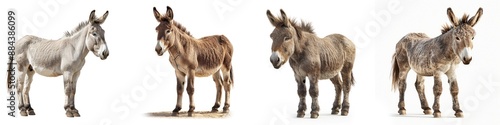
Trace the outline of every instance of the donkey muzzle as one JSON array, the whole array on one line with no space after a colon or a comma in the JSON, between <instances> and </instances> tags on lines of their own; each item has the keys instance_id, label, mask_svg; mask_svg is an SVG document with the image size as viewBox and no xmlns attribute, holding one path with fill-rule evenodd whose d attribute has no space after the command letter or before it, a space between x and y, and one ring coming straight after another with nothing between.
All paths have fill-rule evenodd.
<instances>
[{"instance_id":1,"label":"donkey muzzle","mask_svg":"<svg viewBox=\"0 0 500 125\"><path fill-rule=\"evenodd\" d=\"M275 52L273 52L270 58L270 61L273 65L275 69L279 69L280 68L282 64L281 65L281 60L279 54L278 54Z\"/></svg>"}]
</instances>

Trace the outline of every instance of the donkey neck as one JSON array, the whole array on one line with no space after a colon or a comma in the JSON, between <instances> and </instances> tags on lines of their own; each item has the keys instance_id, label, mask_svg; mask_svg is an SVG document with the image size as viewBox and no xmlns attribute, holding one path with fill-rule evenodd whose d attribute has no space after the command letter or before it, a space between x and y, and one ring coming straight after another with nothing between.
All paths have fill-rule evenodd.
<instances>
[{"instance_id":1,"label":"donkey neck","mask_svg":"<svg viewBox=\"0 0 500 125\"><path fill-rule=\"evenodd\" d=\"M187 33L183 31L176 26L174 26L172 27L172 31L175 41L174 39L174 44L173 46L169 48L169 53L172 55L184 55L189 51L188 47L193 46L196 42L198 40Z\"/></svg>"},{"instance_id":2,"label":"donkey neck","mask_svg":"<svg viewBox=\"0 0 500 125\"><path fill-rule=\"evenodd\" d=\"M449 31L436 37L436 38L430 40L430 42L436 42L432 44L436 44L439 49L440 50L441 50L439 55L446 57L448 59L454 59L455 57L458 58L458 57L455 53L453 47L454 38L453 37L453 29Z\"/></svg>"},{"instance_id":3,"label":"donkey neck","mask_svg":"<svg viewBox=\"0 0 500 125\"><path fill-rule=\"evenodd\" d=\"M294 40L294 51L291 57L294 58L299 59L297 58L302 58L304 55L305 50L307 50L307 46L308 48L311 43L307 43L310 42L310 37L317 37L314 34L302 31L300 31L296 33L298 34L296 35L300 35L302 37L298 38L300 37L295 38L298 40Z\"/></svg>"},{"instance_id":4,"label":"donkey neck","mask_svg":"<svg viewBox=\"0 0 500 125\"><path fill-rule=\"evenodd\" d=\"M89 51L86 45L86 38L88 29L90 24L89 24L77 32L72 34L72 35L67 37L63 39L63 42L67 42L66 43L67 46L71 46L73 47L66 47L69 48L73 48L68 51L68 50L64 51L67 52L71 53L73 60L81 60L85 58L85 57L89 52Z\"/></svg>"}]
</instances>

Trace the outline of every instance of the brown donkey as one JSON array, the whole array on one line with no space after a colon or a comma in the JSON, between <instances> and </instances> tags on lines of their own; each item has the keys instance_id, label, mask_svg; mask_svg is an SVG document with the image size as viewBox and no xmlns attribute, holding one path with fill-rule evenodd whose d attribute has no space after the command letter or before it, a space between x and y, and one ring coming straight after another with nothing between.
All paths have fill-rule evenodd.
<instances>
[{"instance_id":1,"label":"brown donkey","mask_svg":"<svg viewBox=\"0 0 500 125\"><path fill-rule=\"evenodd\" d=\"M216 85L216 100L214 105L212 108L212 112L217 112L220 105L222 91L220 87L224 86L225 94L225 104L223 110L224 113L229 112L230 100L230 92L233 84L232 65L231 63L233 51L232 45L224 35L216 35L204 37L196 40L182 25L173 20L173 10L167 5L167 10L165 15L161 15L154 6L153 10L155 18L160 23L156 28L157 34L157 44L155 49L158 55L161 56L167 51L169 52L169 60L171 64L175 69L177 80L177 103L172 115L177 116L182 106L182 95L187 75L187 87L186 89L189 96L190 105L189 107L188 116L192 116L195 106L193 97L194 89L194 77L206 77L212 75L214 81Z\"/></svg>"},{"instance_id":2,"label":"brown donkey","mask_svg":"<svg viewBox=\"0 0 500 125\"><path fill-rule=\"evenodd\" d=\"M295 79L298 86L298 93L300 100L297 113L297 117L302 118L305 114L306 106L305 97L307 93L305 82L307 76L310 83L309 93L312 99L311 112L311 118L317 118L320 108L318 104L318 80L326 79L330 79L335 87L336 94L331 114L338 114L341 104L340 97L343 90L343 98L341 115L346 116L349 111L349 95L350 89L354 82L352 71L355 58L355 45L347 38L340 34L332 34L322 38L317 37L310 24L302 22L299 25L295 20L287 18L285 12L281 9L281 17L274 17L271 12L267 9L267 15L270 22L275 28L270 36L273 41L272 46L272 53L270 60L276 70L290 59L290 65L294 72Z\"/></svg>"},{"instance_id":3,"label":"brown donkey","mask_svg":"<svg viewBox=\"0 0 500 125\"><path fill-rule=\"evenodd\" d=\"M451 8L447 8L448 17L452 24L452 26L446 25L443 27L441 36L430 38L425 33L410 33L403 37L396 45L396 51L393 56L392 79L392 83L393 89L399 89L399 96L400 100L398 105L399 109L398 113L405 116L406 112L404 101L404 93L406 89L406 80L407 74L411 68L417 73L417 78L415 84L421 103L421 107L424 111L424 114L430 114L431 110L428 105L424 91L424 76L434 76L434 85L433 89L434 97L433 112L434 117L440 117L441 115L439 101L442 90L442 83L440 79L442 72L448 77L448 81L450 85L450 90L453 102L453 108L456 117L463 117L463 113L459 106L458 95L458 90L459 90L455 73L455 69L461 61L463 64L468 65L472 59L471 51L473 47L472 41L475 35L475 31L472 27L477 23L483 12L482 7L477 11L476 15L469 19L469 15L464 15L460 20L456 18Z\"/></svg>"}]
</instances>

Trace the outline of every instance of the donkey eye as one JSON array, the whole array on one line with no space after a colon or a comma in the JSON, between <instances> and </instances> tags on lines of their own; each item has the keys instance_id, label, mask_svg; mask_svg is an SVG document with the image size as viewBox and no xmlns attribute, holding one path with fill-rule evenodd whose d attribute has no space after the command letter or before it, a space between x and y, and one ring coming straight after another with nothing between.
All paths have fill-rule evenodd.
<instances>
[{"instance_id":1,"label":"donkey eye","mask_svg":"<svg viewBox=\"0 0 500 125\"><path fill-rule=\"evenodd\" d=\"M166 30L165 33L170 33L170 30Z\"/></svg>"},{"instance_id":2,"label":"donkey eye","mask_svg":"<svg viewBox=\"0 0 500 125\"><path fill-rule=\"evenodd\" d=\"M474 40L474 37L472 37L472 40Z\"/></svg>"},{"instance_id":3,"label":"donkey eye","mask_svg":"<svg viewBox=\"0 0 500 125\"><path fill-rule=\"evenodd\" d=\"M98 35L94 32L93 31L92 36L95 36Z\"/></svg>"},{"instance_id":4,"label":"donkey eye","mask_svg":"<svg viewBox=\"0 0 500 125\"><path fill-rule=\"evenodd\" d=\"M290 37L284 37L284 40L290 40L292 38Z\"/></svg>"},{"instance_id":5,"label":"donkey eye","mask_svg":"<svg viewBox=\"0 0 500 125\"><path fill-rule=\"evenodd\" d=\"M460 38L458 37L456 37L456 40L460 40Z\"/></svg>"}]
</instances>

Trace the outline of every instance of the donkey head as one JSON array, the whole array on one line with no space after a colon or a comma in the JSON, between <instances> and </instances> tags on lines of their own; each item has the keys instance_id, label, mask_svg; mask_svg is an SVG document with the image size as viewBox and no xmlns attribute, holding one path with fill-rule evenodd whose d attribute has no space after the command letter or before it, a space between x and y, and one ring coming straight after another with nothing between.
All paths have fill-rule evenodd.
<instances>
[{"instance_id":1,"label":"donkey head","mask_svg":"<svg viewBox=\"0 0 500 125\"><path fill-rule=\"evenodd\" d=\"M274 68L278 69L279 68L285 63L286 63L290 56L293 54L295 47L294 43L299 40L298 39L297 32L295 28L291 23L290 19L288 19L285 13L282 9L280 9L281 17L275 17L268 9L267 12L267 16L270 22L275 28L271 34L270 35L270 36L273 41L271 49L272 50L272 54L270 58L271 63L273 64Z\"/></svg>"},{"instance_id":2,"label":"donkey head","mask_svg":"<svg viewBox=\"0 0 500 125\"><path fill-rule=\"evenodd\" d=\"M448 17L451 22L453 26L452 25L453 28L448 32L451 32L452 44L453 52L459 57L463 64L467 65L471 62L472 58L472 56L473 40L475 35L475 31L473 28L482 15L483 13L483 9L479 8L477 12L474 16L469 19L468 20L468 15L463 14L465 15L460 20L456 18L451 8L448 8L447 11Z\"/></svg>"},{"instance_id":3,"label":"donkey head","mask_svg":"<svg viewBox=\"0 0 500 125\"><path fill-rule=\"evenodd\" d=\"M155 50L159 56L162 56L163 54L166 50L174 45L173 37L171 33L173 25L173 12L172 10L168 5L167 8L165 15L161 15L157 10L155 7L153 9L155 18L159 23L160 24L156 27L157 37L157 44L155 48Z\"/></svg>"},{"instance_id":4,"label":"donkey head","mask_svg":"<svg viewBox=\"0 0 500 125\"><path fill-rule=\"evenodd\" d=\"M101 58L101 60L105 60L109 54L109 51L106 43L105 36L105 32L100 25L105 21L108 15L108 11L106 11L104 15L98 18L97 18L95 14L95 10L93 10L90 14L89 21L88 19L90 27L88 29L86 39L86 45L88 49L96 55L96 56Z\"/></svg>"}]
</instances>

